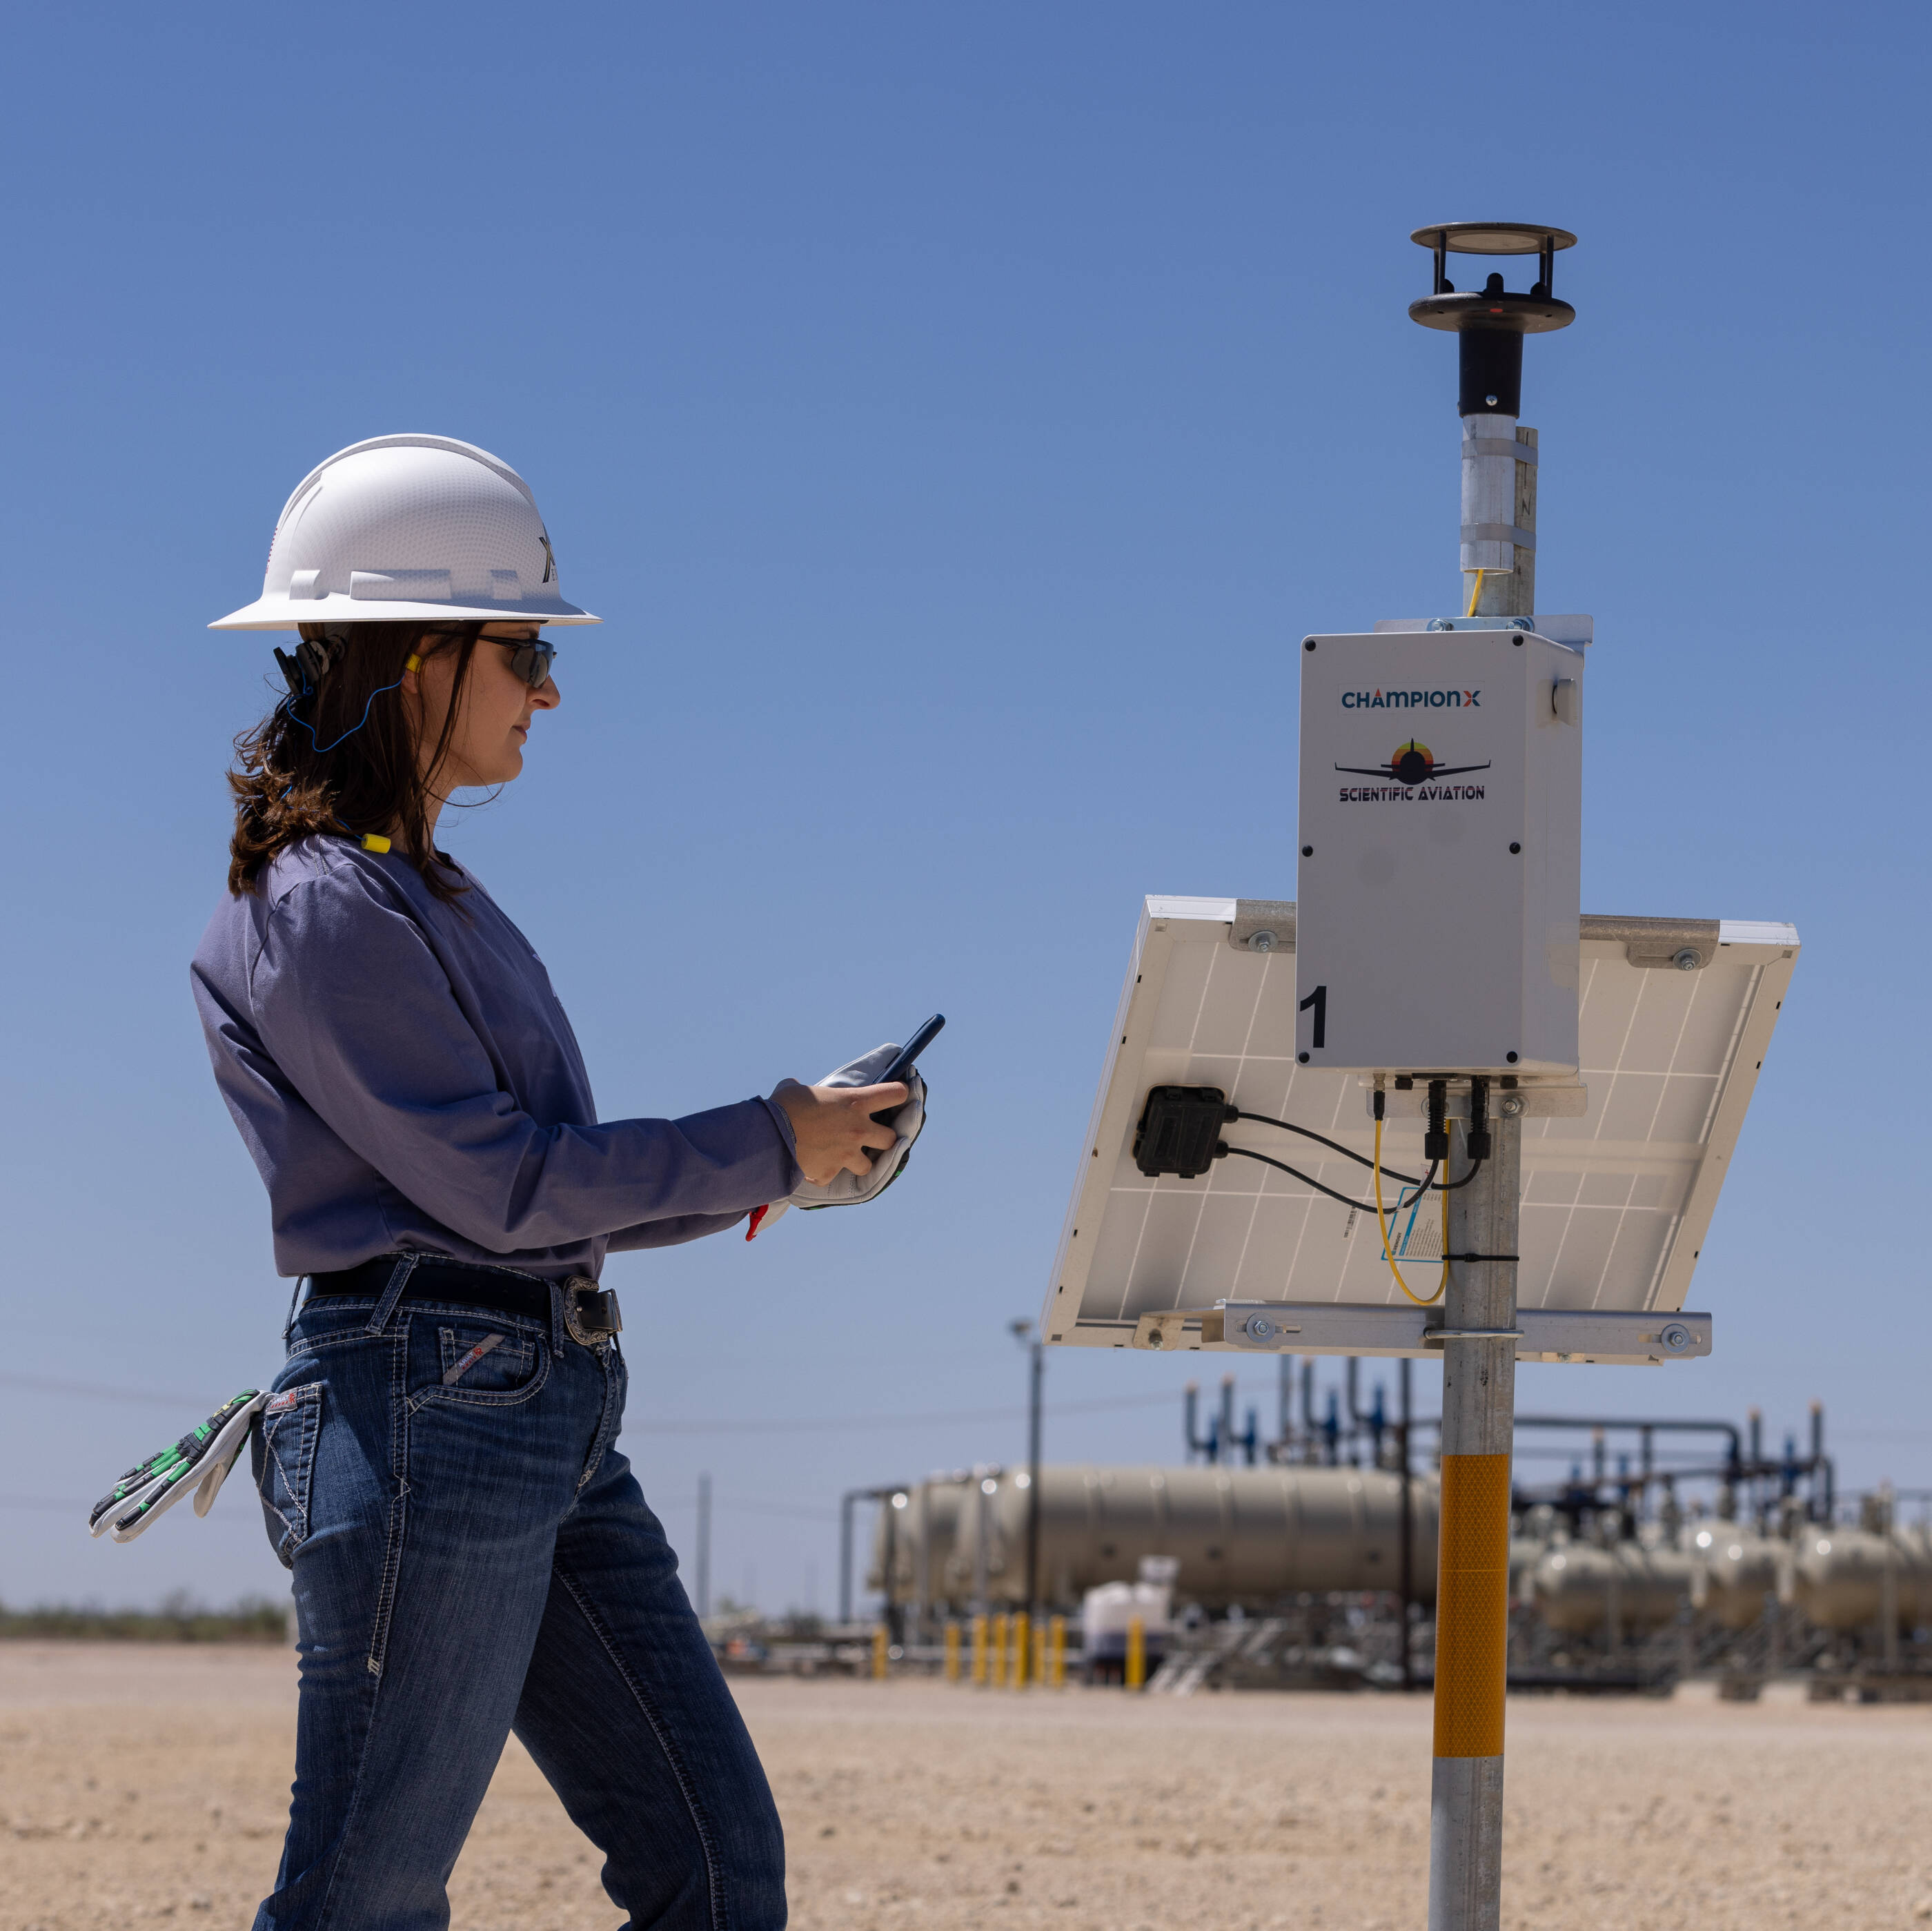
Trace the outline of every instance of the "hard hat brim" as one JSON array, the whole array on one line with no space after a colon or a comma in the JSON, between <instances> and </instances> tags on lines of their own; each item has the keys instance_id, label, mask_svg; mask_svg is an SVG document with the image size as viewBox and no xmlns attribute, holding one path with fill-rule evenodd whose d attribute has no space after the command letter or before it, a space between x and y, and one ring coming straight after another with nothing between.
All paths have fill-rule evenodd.
<instances>
[{"instance_id":1,"label":"hard hat brim","mask_svg":"<svg viewBox=\"0 0 1932 1931\"><path fill-rule=\"evenodd\" d=\"M487 605L392 601L356 598L334 592L321 598L291 599L284 594L264 596L206 626L212 630L292 630L307 623L352 624L381 622L527 623L538 625L598 623L602 619L562 599L535 599Z\"/></svg>"}]
</instances>

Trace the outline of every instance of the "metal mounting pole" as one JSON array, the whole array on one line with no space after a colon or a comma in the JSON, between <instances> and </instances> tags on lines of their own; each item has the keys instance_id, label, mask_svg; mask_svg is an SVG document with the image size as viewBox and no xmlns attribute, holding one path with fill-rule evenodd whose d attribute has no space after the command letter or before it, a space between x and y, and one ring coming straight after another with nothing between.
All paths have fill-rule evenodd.
<instances>
[{"instance_id":1,"label":"metal mounting pole","mask_svg":"<svg viewBox=\"0 0 1932 1931\"><path fill-rule=\"evenodd\" d=\"M1496 1931L1499 1926L1511 1460L1514 1431L1516 1266L1508 1261L1454 1263L1444 1311L1446 1331L1500 1331L1496 1339L1447 1339L1444 1353L1429 1931ZM1474 1181L1450 1194L1450 1252L1500 1256L1518 1254L1522 1127L1508 1092L1492 1089L1490 1108L1491 1153ZM1534 599L1534 548L1517 546L1510 573L1484 579L1478 614L1532 615ZM1533 538L1535 511L1534 468L1510 464L1516 526ZM1534 449L1537 433L1510 423L1511 437ZM1469 1171L1466 1147L1452 1161L1452 1180Z\"/></svg>"},{"instance_id":2,"label":"metal mounting pole","mask_svg":"<svg viewBox=\"0 0 1932 1931\"><path fill-rule=\"evenodd\" d=\"M1442 1455L1429 1931L1496 1931L1499 1924L1511 1459L1516 1355L1516 1266L1508 1260L1490 1260L1453 1263L1445 1305ZM1451 1252L1497 1256L1517 1254L1522 1127L1502 1094L1491 1125L1492 1151L1474 1181L1450 1194ZM1470 1170L1466 1149L1451 1160L1452 1181Z\"/></svg>"},{"instance_id":3,"label":"metal mounting pole","mask_svg":"<svg viewBox=\"0 0 1932 1931\"><path fill-rule=\"evenodd\" d=\"M710 1586L712 1499L710 1474L701 1472L698 1476L695 1572L696 1611L700 1620L710 1614Z\"/></svg>"}]
</instances>

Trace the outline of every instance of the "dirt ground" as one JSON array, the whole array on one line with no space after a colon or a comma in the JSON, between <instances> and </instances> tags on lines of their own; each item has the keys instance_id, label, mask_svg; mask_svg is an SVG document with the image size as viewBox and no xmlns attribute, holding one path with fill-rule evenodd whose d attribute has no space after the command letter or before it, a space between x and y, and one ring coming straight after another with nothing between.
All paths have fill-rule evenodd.
<instances>
[{"instance_id":1,"label":"dirt ground","mask_svg":"<svg viewBox=\"0 0 1932 1931\"><path fill-rule=\"evenodd\" d=\"M1181 1702L1106 1691L977 1691L932 1683L751 1681L736 1685L788 1825L794 1924L808 1931L1048 1926L1056 1931L1374 1931L1424 1923L1430 1735L1426 1701L1333 1695L1202 1695ZM1504 1923L1541 1931L1714 1931L1793 1924L1856 1931L1932 1921L1932 1707L1807 1707L1789 1691L1738 1707L1693 1688L1670 1702L1512 1701ZM275 1866L292 1758L294 1662L279 1649L0 1644L0 1931L83 1931L162 1920L185 1930L246 1924ZM595 1857L513 1742L452 1883L453 1923L462 1931L611 1931L619 1920L597 1885Z\"/></svg>"}]
</instances>

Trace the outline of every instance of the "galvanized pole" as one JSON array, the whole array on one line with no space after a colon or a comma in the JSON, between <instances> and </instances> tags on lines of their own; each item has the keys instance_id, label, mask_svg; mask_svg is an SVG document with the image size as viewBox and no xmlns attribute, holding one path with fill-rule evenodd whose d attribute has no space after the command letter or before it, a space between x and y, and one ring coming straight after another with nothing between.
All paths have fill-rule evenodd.
<instances>
[{"instance_id":1,"label":"galvanized pole","mask_svg":"<svg viewBox=\"0 0 1932 1931\"><path fill-rule=\"evenodd\" d=\"M1514 1393L1516 1265L1501 1257L1452 1263L1445 1299L1437 1626L1429 1931L1497 1931L1499 1927L1509 1551ZM1521 1099L1492 1087L1488 1110L1490 1151L1473 1181L1449 1194L1450 1252L1498 1257L1516 1255L1521 1185ZM1484 449L1480 460L1504 473L1516 540L1509 546L1510 569L1481 578L1477 614L1526 617L1533 614L1537 431L1509 422L1467 417L1463 423L1466 506L1478 441L1505 439L1529 458L1508 461L1505 450ZM1471 1169L1466 1132L1448 1177L1458 1180Z\"/></svg>"},{"instance_id":2,"label":"galvanized pole","mask_svg":"<svg viewBox=\"0 0 1932 1931\"><path fill-rule=\"evenodd\" d=\"M710 1614L710 1579L712 1506L710 1475L702 1472L698 1476L695 1572L697 1614L701 1620Z\"/></svg>"},{"instance_id":3,"label":"galvanized pole","mask_svg":"<svg viewBox=\"0 0 1932 1931\"><path fill-rule=\"evenodd\" d=\"M1497 1931L1499 1926L1511 1461L1516 1356L1516 1266L1504 1257L1517 1254L1521 1152L1520 1100L1503 1093L1490 1127L1492 1149L1474 1181L1450 1194L1451 1252L1499 1257L1454 1263L1445 1298L1433 1777L1432 1782L1430 1931ZM1466 1142L1451 1161L1452 1181L1469 1171Z\"/></svg>"},{"instance_id":4,"label":"galvanized pole","mask_svg":"<svg viewBox=\"0 0 1932 1931\"><path fill-rule=\"evenodd\" d=\"M1039 1575L1042 1512L1041 1486L1043 1410L1043 1341L1036 1331L1030 1343L1028 1460L1029 1479L1026 1526L1025 1585L1028 1613L1036 1618L1040 1609Z\"/></svg>"}]
</instances>

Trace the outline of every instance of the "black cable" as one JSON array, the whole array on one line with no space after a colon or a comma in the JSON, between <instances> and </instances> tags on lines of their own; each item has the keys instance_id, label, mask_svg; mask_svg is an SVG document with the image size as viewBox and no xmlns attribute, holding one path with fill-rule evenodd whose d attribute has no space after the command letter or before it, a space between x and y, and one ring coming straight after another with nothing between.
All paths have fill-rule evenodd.
<instances>
[{"instance_id":1,"label":"black cable","mask_svg":"<svg viewBox=\"0 0 1932 1931\"><path fill-rule=\"evenodd\" d=\"M1251 1158L1294 1176L1324 1195L1358 1210L1375 1211L1375 1200L1357 1201L1285 1164L1244 1148L1229 1146L1225 1149L1228 1155ZM1480 1170L1480 1162L1461 1180L1432 1189L1437 1191L1447 1191L1467 1185ZM1396 1206L1386 1211L1391 1215L1402 1210L1400 1196ZM1424 1183L1411 1182L1419 1191L1430 1191Z\"/></svg>"},{"instance_id":2,"label":"black cable","mask_svg":"<svg viewBox=\"0 0 1932 1931\"><path fill-rule=\"evenodd\" d=\"M1292 1122L1236 1110L1234 1118L1271 1125L1307 1137L1359 1164L1373 1169L1373 1160L1306 1128ZM1420 1181L1384 1165L1381 1170L1385 1175L1407 1187L1420 1188L1426 1191L1450 1191L1467 1185L1480 1170L1482 1162L1479 1158L1462 1180L1444 1183L1433 1183L1432 1176L1436 1170L1436 1164L1432 1162L1429 1174ZM1230 1148L1229 1152L1241 1152L1244 1149ZM1324 1188L1323 1192L1333 1192ZM1296 1170L1284 1168L1292 1173ZM1344 1197L1336 1194L1334 1197Z\"/></svg>"},{"instance_id":3,"label":"black cable","mask_svg":"<svg viewBox=\"0 0 1932 1931\"><path fill-rule=\"evenodd\" d=\"M1292 1167L1247 1149L1229 1146L1226 1150L1229 1155L1251 1158L1294 1177L1322 1194L1358 1210L1374 1209L1373 1201L1357 1201Z\"/></svg>"}]
</instances>

